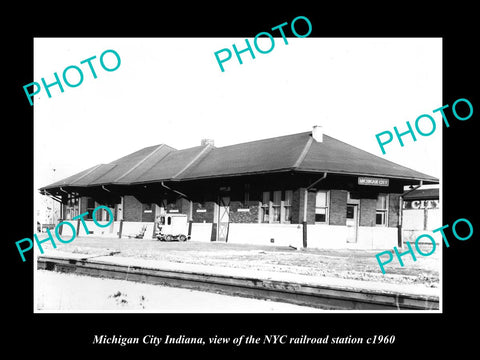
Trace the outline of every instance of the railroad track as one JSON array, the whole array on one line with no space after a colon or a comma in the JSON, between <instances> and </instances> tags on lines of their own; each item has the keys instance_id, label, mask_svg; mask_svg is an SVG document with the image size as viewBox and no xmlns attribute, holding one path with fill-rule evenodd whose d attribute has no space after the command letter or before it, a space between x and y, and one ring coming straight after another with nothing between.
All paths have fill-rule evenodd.
<instances>
[{"instance_id":1,"label":"railroad track","mask_svg":"<svg viewBox=\"0 0 480 360\"><path fill-rule=\"evenodd\" d=\"M439 310L439 296L410 294L388 291L375 291L370 289L352 288L337 286L256 278L245 276L235 276L194 271L164 269L142 266L119 264L111 260L107 261L98 257L84 258L73 258L43 255L38 257L37 262L38 269L83 275L140 282L165 286L177 287L260 299L267 299L324 309L355 310Z\"/></svg>"}]
</instances>

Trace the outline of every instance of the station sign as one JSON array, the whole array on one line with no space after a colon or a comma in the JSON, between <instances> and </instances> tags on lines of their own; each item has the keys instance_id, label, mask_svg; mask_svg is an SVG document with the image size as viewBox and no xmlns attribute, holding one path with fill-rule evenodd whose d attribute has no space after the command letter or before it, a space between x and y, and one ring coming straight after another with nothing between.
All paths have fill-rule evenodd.
<instances>
[{"instance_id":1,"label":"station sign","mask_svg":"<svg viewBox=\"0 0 480 360\"><path fill-rule=\"evenodd\" d=\"M435 209L439 208L439 200L420 200L408 201L408 200L403 202L403 208L406 209Z\"/></svg>"},{"instance_id":2,"label":"station sign","mask_svg":"<svg viewBox=\"0 0 480 360\"><path fill-rule=\"evenodd\" d=\"M382 178L366 177L358 177L358 185L377 186L381 186L388 187L389 185L389 179Z\"/></svg>"}]
</instances>

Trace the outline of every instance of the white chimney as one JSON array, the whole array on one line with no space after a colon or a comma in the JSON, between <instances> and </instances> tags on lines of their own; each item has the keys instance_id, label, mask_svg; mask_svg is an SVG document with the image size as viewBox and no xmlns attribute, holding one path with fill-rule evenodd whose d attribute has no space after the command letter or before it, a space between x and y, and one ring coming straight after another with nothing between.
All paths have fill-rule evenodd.
<instances>
[{"instance_id":1,"label":"white chimney","mask_svg":"<svg viewBox=\"0 0 480 360\"><path fill-rule=\"evenodd\" d=\"M323 142L323 130L322 126L314 125L312 131L312 136L315 141L319 142Z\"/></svg>"},{"instance_id":2,"label":"white chimney","mask_svg":"<svg viewBox=\"0 0 480 360\"><path fill-rule=\"evenodd\" d=\"M214 146L214 140L212 139L201 139L201 146L209 145Z\"/></svg>"}]
</instances>

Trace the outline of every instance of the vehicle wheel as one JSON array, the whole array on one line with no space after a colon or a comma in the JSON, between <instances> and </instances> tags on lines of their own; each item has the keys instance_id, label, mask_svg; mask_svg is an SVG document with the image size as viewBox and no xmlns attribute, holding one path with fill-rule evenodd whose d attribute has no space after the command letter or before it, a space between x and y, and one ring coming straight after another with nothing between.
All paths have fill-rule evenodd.
<instances>
[{"instance_id":1,"label":"vehicle wheel","mask_svg":"<svg viewBox=\"0 0 480 360\"><path fill-rule=\"evenodd\" d=\"M173 236L171 235L166 235L165 240L168 241L172 241L173 240Z\"/></svg>"},{"instance_id":2,"label":"vehicle wheel","mask_svg":"<svg viewBox=\"0 0 480 360\"><path fill-rule=\"evenodd\" d=\"M187 240L187 237L184 235L180 235L179 237L179 241L183 241L182 242Z\"/></svg>"}]
</instances>

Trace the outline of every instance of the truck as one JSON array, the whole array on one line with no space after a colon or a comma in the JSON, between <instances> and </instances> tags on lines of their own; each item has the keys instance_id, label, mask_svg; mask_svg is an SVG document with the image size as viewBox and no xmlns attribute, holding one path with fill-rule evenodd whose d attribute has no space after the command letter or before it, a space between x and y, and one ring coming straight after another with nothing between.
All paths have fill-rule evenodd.
<instances>
[{"instance_id":1,"label":"truck","mask_svg":"<svg viewBox=\"0 0 480 360\"><path fill-rule=\"evenodd\" d=\"M185 241L191 237L187 233L188 229L188 225L187 216L184 214L165 214L157 217L157 219L155 223L156 227L156 238L161 241Z\"/></svg>"}]
</instances>

